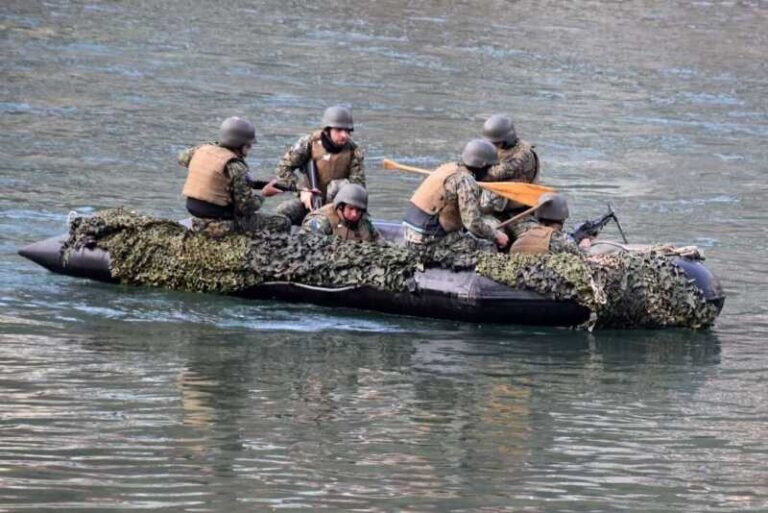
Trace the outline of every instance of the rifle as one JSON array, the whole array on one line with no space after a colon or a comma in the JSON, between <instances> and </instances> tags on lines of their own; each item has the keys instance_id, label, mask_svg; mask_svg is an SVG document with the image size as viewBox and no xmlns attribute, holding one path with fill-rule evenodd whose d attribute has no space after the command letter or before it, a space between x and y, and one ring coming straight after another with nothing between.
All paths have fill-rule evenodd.
<instances>
[{"instance_id":1,"label":"rifle","mask_svg":"<svg viewBox=\"0 0 768 513\"><path fill-rule=\"evenodd\" d=\"M310 190L320 190L316 166L313 158L310 156L305 170L309 180ZM312 210L320 209L323 205L324 198L321 195L313 194L311 200Z\"/></svg>"},{"instance_id":2,"label":"rifle","mask_svg":"<svg viewBox=\"0 0 768 513\"><path fill-rule=\"evenodd\" d=\"M269 181L263 180L253 180L249 178L248 182L252 189L262 190L265 186L269 184ZM297 192L299 189L294 185L284 185L278 182L272 185L277 189L286 192Z\"/></svg>"},{"instance_id":3,"label":"rifle","mask_svg":"<svg viewBox=\"0 0 768 513\"><path fill-rule=\"evenodd\" d=\"M612 209L610 203L608 203L608 213L594 220L587 220L577 225L570 235L577 243L588 237L596 237L609 221L613 220L615 222L625 244L629 243L623 231L619 221L616 215Z\"/></svg>"}]
</instances>

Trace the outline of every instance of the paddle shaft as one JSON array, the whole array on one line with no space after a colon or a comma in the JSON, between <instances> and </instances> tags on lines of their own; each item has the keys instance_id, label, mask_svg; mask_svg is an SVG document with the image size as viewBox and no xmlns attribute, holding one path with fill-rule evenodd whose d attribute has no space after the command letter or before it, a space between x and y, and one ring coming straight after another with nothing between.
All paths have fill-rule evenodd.
<instances>
[{"instance_id":1,"label":"paddle shaft","mask_svg":"<svg viewBox=\"0 0 768 513\"><path fill-rule=\"evenodd\" d=\"M537 210L544 205L538 205L530 208L501 223L497 226L497 230L498 229L502 228L508 225L514 224Z\"/></svg>"}]
</instances>

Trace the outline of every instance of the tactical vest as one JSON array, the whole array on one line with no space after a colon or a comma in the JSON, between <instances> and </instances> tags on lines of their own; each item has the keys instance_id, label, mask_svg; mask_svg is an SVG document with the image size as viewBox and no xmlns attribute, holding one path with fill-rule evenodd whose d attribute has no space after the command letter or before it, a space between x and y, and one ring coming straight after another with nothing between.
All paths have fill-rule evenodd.
<instances>
[{"instance_id":1,"label":"tactical vest","mask_svg":"<svg viewBox=\"0 0 768 513\"><path fill-rule=\"evenodd\" d=\"M344 240L361 241L374 241L374 234L371 232L369 224L366 220L364 214L357 226L357 229L352 229L347 226L332 203L324 206L318 212L326 216L330 221L334 235Z\"/></svg>"},{"instance_id":2,"label":"tactical vest","mask_svg":"<svg viewBox=\"0 0 768 513\"><path fill-rule=\"evenodd\" d=\"M326 198L326 194L327 188L330 182L337 179L349 178L350 172L350 167L354 146L348 143L343 150L337 153L331 153L326 150L322 143L322 131L317 131L312 134L311 139L311 154L316 167L319 182L318 187L324 195L321 197Z\"/></svg>"},{"instance_id":3,"label":"tactical vest","mask_svg":"<svg viewBox=\"0 0 768 513\"><path fill-rule=\"evenodd\" d=\"M518 253L521 254L542 254L549 253L550 249L550 241L555 229L547 226L535 226L524 233L514 241L509 250L510 254Z\"/></svg>"},{"instance_id":4,"label":"tactical vest","mask_svg":"<svg viewBox=\"0 0 768 513\"><path fill-rule=\"evenodd\" d=\"M182 193L185 197L197 199L225 207L231 203L231 197L229 189L230 179L225 172L226 165L231 161L240 158L231 150L212 144L204 144L195 150L188 166L189 172Z\"/></svg>"},{"instance_id":5,"label":"tactical vest","mask_svg":"<svg viewBox=\"0 0 768 513\"><path fill-rule=\"evenodd\" d=\"M438 216L440 225L446 233L455 232L463 227L457 201L446 202L445 180L460 171L457 163L447 163L440 166L426 178L411 197L410 202L424 212L432 216Z\"/></svg>"}]
</instances>

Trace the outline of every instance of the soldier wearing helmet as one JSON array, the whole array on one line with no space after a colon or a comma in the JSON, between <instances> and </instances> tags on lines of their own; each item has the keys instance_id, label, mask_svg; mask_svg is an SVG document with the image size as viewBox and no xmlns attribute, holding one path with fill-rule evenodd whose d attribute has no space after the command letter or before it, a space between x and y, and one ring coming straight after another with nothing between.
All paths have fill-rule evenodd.
<instances>
[{"instance_id":1,"label":"soldier wearing helmet","mask_svg":"<svg viewBox=\"0 0 768 513\"><path fill-rule=\"evenodd\" d=\"M496 146L499 163L491 167L483 180L488 181L513 181L531 183L538 183L540 171L540 162L532 144L518 138L513 124L510 118L505 116L496 114L488 118L483 125L483 137ZM492 214L503 221L524 210L526 206L503 198L489 191L483 191L481 202L481 207L484 213Z\"/></svg>"},{"instance_id":2,"label":"soldier wearing helmet","mask_svg":"<svg viewBox=\"0 0 768 513\"><path fill-rule=\"evenodd\" d=\"M569 214L567 202L563 196L552 193L546 193L541 196L537 203L537 209L534 214L535 221L531 220L520 226L519 235L510 248L510 253L533 254L560 253L565 252L577 254L581 251L571 237L562 231L563 225Z\"/></svg>"},{"instance_id":3,"label":"soldier wearing helmet","mask_svg":"<svg viewBox=\"0 0 768 513\"><path fill-rule=\"evenodd\" d=\"M379 238L379 234L371 222L367 214L368 196L366 189L359 184L347 183L341 187L331 203L309 213L305 218L302 225L302 231L327 235L334 235L344 240L365 241L375 241Z\"/></svg>"},{"instance_id":4,"label":"soldier wearing helmet","mask_svg":"<svg viewBox=\"0 0 768 513\"><path fill-rule=\"evenodd\" d=\"M476 237L494 242L501 248L507 246L509 240L506 234L493 228L483 220L479 206L480 190L475 178L486 173L490 167L498 163L498 158L494 146L488 142L480 139L475 139L466 144L459 162L448 163L439 167L420 185L411 198L403 223L406 242L412 245L430 244L443 238L450 233L466 230Z\"/></svg>"},{"instance_id":5,"label":"soldier wearing helmet","mask_svg":"<svg viewBox=\"0 0 768 513\"><path fill-rule=\"evenodd\" d=\"M318 180L317 188L322 198L322 205L329 204L332 198L328 196L328 188L332 182L344 179L365 187L364 152L351 140L354 124L351 111L346 107L338 105L326 108L321 121L322 129L302 138L285 153L277 167L276 175L280 183L288 186L295 185L300 181L302 186L308 186L307 163L314 162ZM289 217L293 224L300 225L307 213L312 210L312 192L302 192L298 197L284 202L278 206L278 212Z\"/></svg>"},{"instance_id":6,"label":"soldier wearing helmet","mask_svg":"<svg viewBox=\"0 0 768 513\"><path fill-rule=\"evenodd\" d=\"M229 117L221 124L218 142L206 143L184 150L178 156L179 164L189 169L182 193L186 198L187 211L193 216L193 229L217 237L230 233L250 233L266 229L290 231L290 222L283 216L273 216L257 213L264 199L253 191L248 175L248 166L245 159L256 140L254 127L248 120L237 117Z\"/></svg>"}]
</instances>

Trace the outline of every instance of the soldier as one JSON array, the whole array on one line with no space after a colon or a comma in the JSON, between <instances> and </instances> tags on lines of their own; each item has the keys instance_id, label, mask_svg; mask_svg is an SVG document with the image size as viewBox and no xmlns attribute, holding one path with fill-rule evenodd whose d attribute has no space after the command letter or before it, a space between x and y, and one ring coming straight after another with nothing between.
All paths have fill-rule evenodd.
<instances>
[{"instance_id":1,"label":"soldier","mask_svg":"<svg viewBox=\"0 0 768 513\"><path fill-rule=\"evenodd\" d=\"M412 196L403 222L405 239L408 244L415 245L431 244L451 233L466 229L476 237L494 242L501 248L506 247L509 241L506 234L493 228L482 219L479 207L480 190L474 177L485 174L490 167L498 162L495 148L487 141L476 139L468 142L462 153L461 162L444 164L435 170L419 187Z\"/></svg>"},{"instance_id":2,"label":"soldier","mask_svg":"<svg viewBox=\"0 0 768 513\"><path fill-rule=\"evenodd\" d=\"M371 222L367 213L368 195L366 189L360 185L348 183L342 186L335 196L332 204L328 204L317 210L311 212L305 217L302 227L302 231L327 235L334 235L344 240L365 241L376 241L380 235Z\"/></svg>"},{"instance_id":3,"label":"soldier","mask_svg":"<svg viewBox=\"0 0 768 513\"><path fill-rule=\"evenodd\" d=\"M256 140L254 126L247 120L237 117L229 117L221 124L219 142L206 143L184 150L178 155L178 163L190 169L182 193L186 198L187 211L193 216L192 228L196 231L204 232L214 237L220 237L228 233L252 233L265 229L280 231L290 231L290 222L286 217L257 213L264 199L252 190L248 174L248 166L245 159ZM278 191L271 184L264 188L264 194L273 194Z\"/></svg>"},{"instance_id":4,"label":"soldier","mask_svg":"<svg viewBox=\"0 0 768 513\"><path fill-rule=\"evenodd\" d=\"M510 253L533 254L557 253L566 252L576 254L580 253L579 247L571 237L562 231L563 225L569 214L567 203L563 196L552 193L546 193L539 198L534 216L537 222L529 221L518 227L519 235L510 248Z\"/></svg>"},{"instance_id":5,"label":"soldier","mask_svg":"<svg viewBox=\"0 0 768 513\"><path fill-rule=\"evenodd\" d=\"M296 169L300 170L304 184L311 186L306 167L310 162L314 162L318 181L316 187L320 192L323 206L333 199L328 195L328 189L334 182L345 179L365 187L365 177L363 161L365 153L350 139L354 126L351 111L344 106L332 106L325 110L322 120L322 129L300 139L282 158L276 170L276 175L280 183L290 186L297 184ZM307 213L312 210L312 193L304 190L298 197L284 202L278 206L277 211L290 219L293 224L300 225Z\"/></svg>"},{"instance_id":6,"label":"soldier","mask_svg":"<svg viewBox=\"0 0 768 513\"><path fill-rule=\"evenodd\" d=\"M496 146L499 159L499 163L491 167L486 175L481 179L488 181L512 181L530 183L535 183L539 182L540 162L532 144L518 138L513 124L510 118L500 115L493 115L484 122L483 129L484 138ZM484 213L494 215L501 221L505 220L524 210L526 206L501 197L489 191L483 191L481 202L481 207Z\"/></svg>"}]
</instances>

